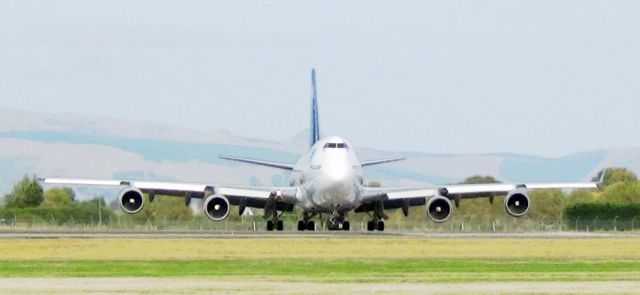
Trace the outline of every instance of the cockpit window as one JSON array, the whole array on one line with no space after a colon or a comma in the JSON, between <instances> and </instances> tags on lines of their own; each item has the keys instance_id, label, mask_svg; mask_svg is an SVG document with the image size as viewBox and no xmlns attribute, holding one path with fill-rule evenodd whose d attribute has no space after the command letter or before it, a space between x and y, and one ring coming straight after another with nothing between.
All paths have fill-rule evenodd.
<instances>
[{"instance_id":1,"label":"cockpit window","mask_svg":"<svg viewBox=\"0 0 640 295\"><path fill-rule=\"evenodd\" d=\"M341 148L345 149L348 148L347 144L345 143L326 143L324 146L324 148Z\"/></svg>"}]
</instances>

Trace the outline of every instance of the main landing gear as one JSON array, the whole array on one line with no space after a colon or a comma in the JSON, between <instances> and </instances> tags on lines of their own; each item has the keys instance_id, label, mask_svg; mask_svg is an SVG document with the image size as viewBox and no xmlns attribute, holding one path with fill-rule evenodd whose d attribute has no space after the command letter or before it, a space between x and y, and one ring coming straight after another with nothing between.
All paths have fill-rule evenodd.
<instances>
[{"instance_id":1,"label":"main landing gear","mask_svg":"<svg viewBox=\"0 0 640 295\"><path fill-rule=\"evenodd\" d=\"M283 231L284 227L283 221L278 218L285 212L283 210L279 215L276 200L281 197L280 192L273 192L270 196L268 201L265 203L265 207L264 211L265 211L263 218L266 219L271 219L267 221L267 231L273 231L274 229L278 231Z\"/></svg>"},{"instance_id":2,"label":"main landing gear","mask_svg":"<svg viewBox=\"0 0 640 295\"><path fill-rule=\"evenodd\" d=\"M278 218L285 212L281 212L279 215L277 211L275 209L270 212L269 212L271 216L271 219L267 221L267 231L273 231L274 229L278 231L283 231L284 227L283 221ZM265 219L269 219L269 215L265 214Z\"/></svg>"},{"instance_id":3,"label":"main landing gear","mask_svg":"<svg viewBox=\"0 0 640 295\"><path fill-rule=\"evenodd\" d=\"M267 231L273 231L274 229L274 224L277 231L282 231L284 227L283 222L282 220L276 220L275 222L271 220L267 221Z\"/></svg>"},{"instance_id":4,"label":"main landing gear","mask_svg":"<svg viewBox=\"0 0 640 295\"><path fill-rule=\"evenodd\" d=\"M384 210L383 203L379 202L374 208L372 212L367 212L367 213L371 218L371 219L367 224L367 230L370 231L378 230L379 231L384 231L385 225L384 221L383 220L388 218L388 217L385 213L384 215Z\"/></svg>"},{"instance_id":5,"label":"main landing gear","mask_svg":"<svg viewBox=\"0 0 640 295\"><path fill-rule=\"evenodd\" d=\"M370 231L378 230L379 231L384 231L385 226L384 221L380 220L374 221L376 220L372 220L367 222L367 230Z\"/></svg>"},{"instance_id":6,"label":"main landing gear","mask_svg":"<svg viewBox=\"0 0 640 295\"><path fill-rule=\"evenodd\" d=\"M302 231L306 230L311 231L315 231L315 222L310 218L312 218L316 215L315 213L311 214L307 212L303 212L303 220L300 220L299 219L297 229L298 227L298 231Z\"/></svg>"},{"instance_id":7,"label":"main landing gear","mask_svg":"<svg viewBox=\"0 0 640 295\"><path fill-rule=\"evenodd\" d=\"M349 231L350 229L350 224L346 217L346 215L347 214L334 212L334 213L330 215L329 219L327 221L327 229L330 230L340 230Z\"/></svg>"}]
</instances>

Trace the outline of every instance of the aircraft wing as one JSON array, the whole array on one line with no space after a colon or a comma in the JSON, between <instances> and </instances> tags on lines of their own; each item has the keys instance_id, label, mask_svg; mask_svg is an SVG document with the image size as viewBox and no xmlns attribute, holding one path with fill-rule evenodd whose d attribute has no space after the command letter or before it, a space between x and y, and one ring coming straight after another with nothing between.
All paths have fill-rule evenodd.
<instances>
[{"instance_id":1,"label":"aircraft wing","mask_svg":"<svg viewBox=\"0 0 640 295\"><path fill-rule=\"evenodd\" d=\"M41 178L40 180L46 184L76 186L92 186L132 188L138 189L142 192L152 195L158 195L177 196L191 198L203 198L209 194L221 194L226 196L232 205L237 205L242 204L248 207L263 208L269 199L277 197L279 202L284 203L291 204L295 203L297 191L297 187L252 187L236 186L216 185L196 183L167 182L149 181L123 180L86 179L76 178Z\"/></svg>"},{"instance_id":2,"label":"aircraft wing","mask_svg":"<svg viewBox=\"0 0 640 295\"><path fill-rule=\"evenodd\" d=\"M505 195L514 191L525 191L545 189L596 189L600 187L600 182L582 182L560 183L517 183L473 184L458 184L438 186L422 188L395 188L373 187L366 187L362 189L363 210L367 209L368 205L382 200L385 209L401 208L402 207L424 205L428 199L438 196L441 196L458 201L462 199L487 197L489 198L499 195Z\"/></svg>"}]
</instances>

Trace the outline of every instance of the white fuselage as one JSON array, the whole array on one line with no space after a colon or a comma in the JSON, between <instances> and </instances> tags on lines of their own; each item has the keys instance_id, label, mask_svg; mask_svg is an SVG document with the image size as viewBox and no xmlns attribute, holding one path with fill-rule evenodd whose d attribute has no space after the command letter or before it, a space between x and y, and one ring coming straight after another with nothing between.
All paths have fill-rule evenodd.
<instances>
[{"instance_id":1,"label":"white fuselage","mask_svg":"<svg viewBox=\"0 0 640 295\"><path fill-rule=\"evenodd\" d=\"M313 145L309 151L298 160L292 174L292 184L300 188L301 193L298 197L298 204L304 209L311 212L344 212L354 209L361 204L360 193L363 181L361 163L352 147L343 139L336 136L332 136L320 140Z\"/></svg>"}]
</instances>

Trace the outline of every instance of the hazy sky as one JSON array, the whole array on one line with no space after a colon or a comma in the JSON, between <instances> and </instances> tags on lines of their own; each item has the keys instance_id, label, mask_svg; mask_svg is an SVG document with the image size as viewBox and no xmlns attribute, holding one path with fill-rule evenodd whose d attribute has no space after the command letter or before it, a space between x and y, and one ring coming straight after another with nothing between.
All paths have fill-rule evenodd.
<instances>
[{"instance_id":1,"label":"hazy sky","mask_svg":"<svg viewBox=\"0 0 640 295\"><path fill-rule=\"evenodd\" d=\"M555 156L597 148L640 146L640 1L204 1L0 1L0 106L44 112L84 114L153 121L201 130L225 129L242 136L283 140L309 126L310 68L317 67L321 133L343 135L355 145L383 149L454 153L508 152Z\"/></svg>"}]
</instances>

